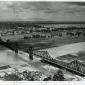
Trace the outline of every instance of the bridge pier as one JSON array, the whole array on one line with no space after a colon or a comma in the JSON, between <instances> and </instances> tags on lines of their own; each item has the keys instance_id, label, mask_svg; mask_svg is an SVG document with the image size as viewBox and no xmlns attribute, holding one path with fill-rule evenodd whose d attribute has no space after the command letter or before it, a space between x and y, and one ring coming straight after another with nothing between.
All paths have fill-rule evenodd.
<instances>
[{"instance_id":1,"label":"bridge pier","mask_svg":"<svg viewBox=\"0 0 85 85\"><path fill-rule=\"evenodd\" d=\"M33 48L31 47L29 47L28 51L29 55L29 59L32 60L33 60Z\"/></svg>"},{"instance_id":2,"label":"bridge pier","mask_svg":"<svg viewBox=\"0 0 85 85\"><path fill-rule=\"evenodd\" d=\"M18 49L15 49L15 53L17 56L18 53Z\"/></svg>"},{"instance_id":3,"label":"bridge pier","mask_svg":"<svg viewBox=\"0 0 85 85\"><path fill-rule=\"evenodd\" d=\"M15 41L14 45L14 49L16 56L18 53L18 45Z\"/></svg>"}]
</instances>

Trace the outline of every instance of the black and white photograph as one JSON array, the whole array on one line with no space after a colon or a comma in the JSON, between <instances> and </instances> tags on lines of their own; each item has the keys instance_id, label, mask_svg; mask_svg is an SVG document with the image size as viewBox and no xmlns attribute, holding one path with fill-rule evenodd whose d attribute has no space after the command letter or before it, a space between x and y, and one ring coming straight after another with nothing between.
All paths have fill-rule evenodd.
<instances>
[{"instance_id":1,"label":"black and white photograph","mask_svg":"<svg viewBox=\"0 0 85 85\"><path fill-rule=\"evenodd\" d=\"M0 1L0 81L85 81L85 2L81 2L77 1L73 2L63 1Z\"/></svg>"}]
</instances>

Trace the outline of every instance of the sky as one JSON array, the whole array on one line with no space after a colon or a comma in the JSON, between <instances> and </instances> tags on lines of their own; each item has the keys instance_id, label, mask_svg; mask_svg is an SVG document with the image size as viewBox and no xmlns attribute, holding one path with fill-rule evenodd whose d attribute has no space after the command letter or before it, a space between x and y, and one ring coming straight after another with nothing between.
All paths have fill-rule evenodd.
<instances>
[{"instance_id":1,"label":"sky","mask_svg":"<svg viewBox=\"0 0 85 85\"><path fill-rule=\"evenodd\" d=\"M20 1L0 1L0 21L58 21L56 22L65 21L85 21L85 2L55 2L57 1L53 2L52 1L50 2L30 2L24 1L26 2Z\"/></svg>"}]
</instances>

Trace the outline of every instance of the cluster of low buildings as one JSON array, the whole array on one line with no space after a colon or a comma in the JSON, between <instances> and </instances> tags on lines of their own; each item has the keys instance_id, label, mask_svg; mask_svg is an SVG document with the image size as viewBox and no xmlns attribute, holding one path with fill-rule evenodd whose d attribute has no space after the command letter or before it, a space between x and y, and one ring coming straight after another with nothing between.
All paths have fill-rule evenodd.
<instances>
[{"instance_id":1,"label":"cluster of low buildings","mask_svg":"<svg viewBox=\"0 0 85 85\"><path fill-rule=\"evenodd\" d=\"M2 37L6 37L6 39L8 35L8 37L11 36L12 36L13 40L15 38L13 37L20 38L28 39L31 38L52 38L56 36L62 37L63 36L68 36L66 34L68 31L64 29L65 30L58 30L62 28L71 27L71 26L74 27L85 27L85 24L38 24L34 25L29 26L29 24L27 27L21 26L14 26L16 25L12 26L14 28L9 27L12 25L8 26L10 25L7 25L7 30L5 25L5 28L1 29L0 30L0 36ZM82 30L77 30L79 29L72 31L73 30L69 31L72 33L69 33L73 35L78 31L83 31L84 33L83 34L85 35L85 30L84 29Z\"/></svg>"}]
</instances>

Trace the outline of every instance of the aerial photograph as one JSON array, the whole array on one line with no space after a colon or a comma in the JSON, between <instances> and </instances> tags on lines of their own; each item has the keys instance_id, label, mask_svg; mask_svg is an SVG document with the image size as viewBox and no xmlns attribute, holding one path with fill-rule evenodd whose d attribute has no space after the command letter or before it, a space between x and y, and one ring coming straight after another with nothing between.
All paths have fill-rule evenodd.
<instances>
[{"instance_id":1,"label":"aerial photograph","mask_svg":"<svg viewBox=\"0 0 85 85\"><path fill-rule=\"evenodd\" d=\"M67 2L61 1L63 2L55 1L0 1L0 81L85 81L85 2Z\"/></svg>"}]
</instances>

